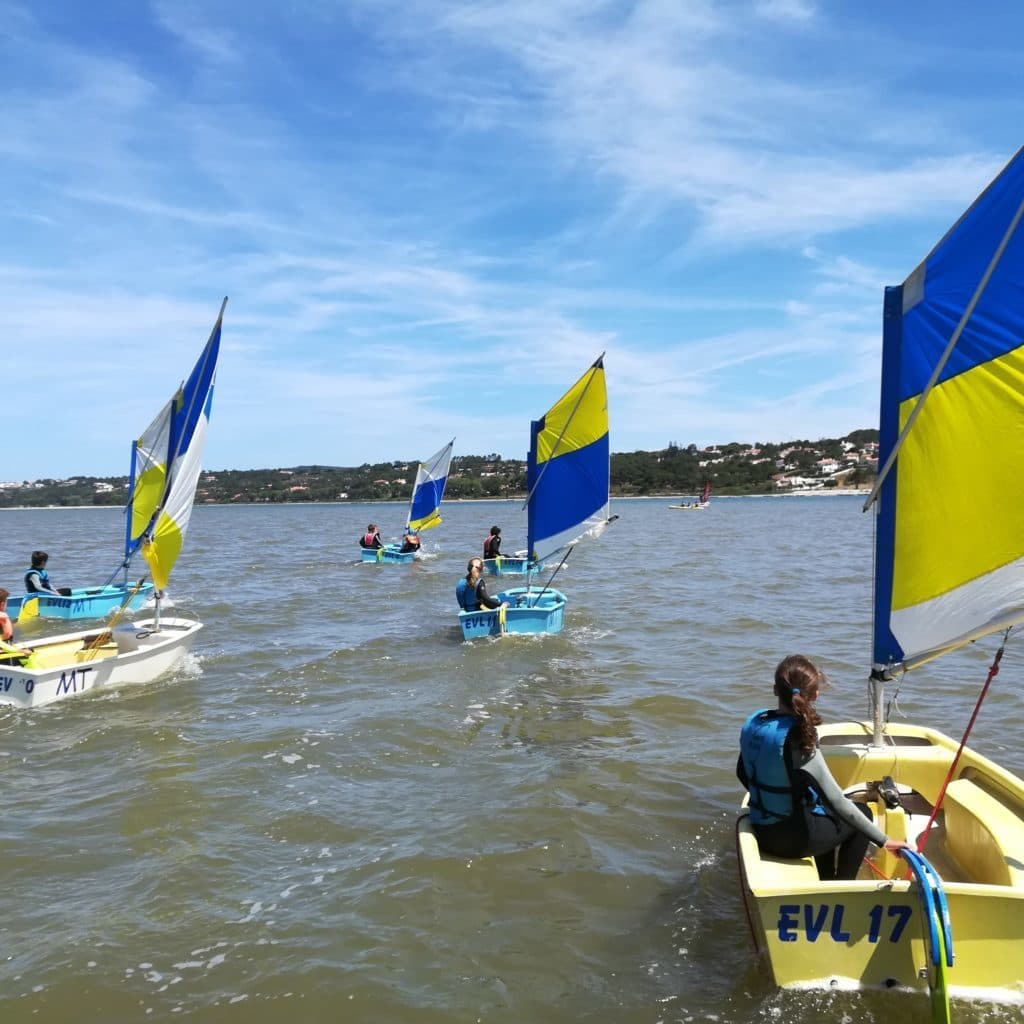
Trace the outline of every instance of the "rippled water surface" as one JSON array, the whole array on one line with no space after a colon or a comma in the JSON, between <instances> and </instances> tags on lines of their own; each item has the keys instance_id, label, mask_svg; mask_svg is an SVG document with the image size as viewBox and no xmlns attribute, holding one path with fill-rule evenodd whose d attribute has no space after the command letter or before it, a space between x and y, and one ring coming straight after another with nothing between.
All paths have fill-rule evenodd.
<instances>
[{"instance_id":1,"label":"rippled water surface","mask_svg":"<svg viewBox=\"0 0 1024 1024\"><path fill-rule=\"evenodd\" d=\"M821 659L835 682L819 705L827 719L865 716L870 614L871 521L855 498L717 499L707 512L673 512L666 501L617 501L620 518L598 542L581 546L557 581L570 600L562 635L460 642L453 585L496 521L510 550L524 546L525 523L517 504L448 503L442 527L425 535L428 558L411 566L358 565L356 539L371 518L393 537L403 524L404 506L198 507L171 586L175 612L194 614L207 624L183 669L159 682L20 712L0 707L3 812L0 818L0 1003L5 1021L132 1021L190 1015L205 1021L491 1022L649 1024L691 1021L928 1021L927 1006L905 995L776 994L753 958L738 892L732 829L740 790L733 774L739 726L750 711L771 703L771 672L780 656L799 650ZM17 594L30 550L46 548L57 585L100 583L116 564L122 526L117 509L1 511L0 583ZM900 707L911 718L960 735L995 648L989 642L926 667L904 684ZM1011 643L973 744L1015 771L1024 771L1021 646ZM957 1005L956 1021L1024 1021L1021 1010Z\"/></svg>"}]
</instances>

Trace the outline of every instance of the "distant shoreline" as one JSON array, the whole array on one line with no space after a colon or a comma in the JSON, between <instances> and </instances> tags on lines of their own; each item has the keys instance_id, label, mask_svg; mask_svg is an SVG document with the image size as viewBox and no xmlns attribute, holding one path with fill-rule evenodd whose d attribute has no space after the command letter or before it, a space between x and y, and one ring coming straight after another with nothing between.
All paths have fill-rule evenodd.
<instances>
[{"instance_id":1,"label":"distant shoreline","mask_svg":"<svg viewBox=\"0 0 1024 1024\"><path fill-rule=\"evenodd\" d=\"M409 501L401 499L388 500L372 499L360 501L326 501L316 502L300 501L278 502L234 502L224 503L210 502L196 503L196 507L251 507L324 506L407 505ZM770 493L735 495L713 495L712 502L745 499L831 496L855 496L868 497L871 489L819 488ZM0 509L0 513L15 511L62 511L71 510L122 511L118 505L71 505L65 506L41 505L37 506L13 506ZM450 499L444 504L493 504L497 503L516 504L525 500L525 496L511 498L477 498L473 499L457 498ZM680 498L692 498L693 495L665 494L661 495L623 495L611 497L612 502L625 500L674 501Z\"/></svg>"}]
</instances>

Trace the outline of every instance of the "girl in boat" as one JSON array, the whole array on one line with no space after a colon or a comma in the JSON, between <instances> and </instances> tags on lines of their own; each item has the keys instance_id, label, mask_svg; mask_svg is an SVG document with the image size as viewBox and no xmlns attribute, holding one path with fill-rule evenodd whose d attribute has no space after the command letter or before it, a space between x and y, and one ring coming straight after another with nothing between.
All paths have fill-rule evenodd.
<instances>
[{"instance_id":1,"label":"girl in boat","mask_svg":"<svg viewBox=\"0 0 1024 1024\"><path fill-rule=\"evenodd\" d=\"M774 692L778 699L778 708L758 711L749 717L741 731L737 776L749 793L750 820L762 854L784 858L814 857L821 880L846 880L855 878L870 841L894 853L911 847L905 841L891 840L874 824L869 807L854 803L844 795L819 751L816 726L823 721L814 706L826 676L808 657L793 654L780 662L775 673Z\"/></svg>"},{"instance_id":2,"label":"girl in boat","mask_svg":"<svg viewBox=\"0 0 1024 1024\"><path fill-rule=\"evenodd\" d=\"M483 564L480 558L471 558L468 563L466 576L458 581L456 588L456 596L461 609L465 611L478 611L482 608L495 609L508 604L489 595L482 575L483 571Z\"/></svg>"}]
</instances>

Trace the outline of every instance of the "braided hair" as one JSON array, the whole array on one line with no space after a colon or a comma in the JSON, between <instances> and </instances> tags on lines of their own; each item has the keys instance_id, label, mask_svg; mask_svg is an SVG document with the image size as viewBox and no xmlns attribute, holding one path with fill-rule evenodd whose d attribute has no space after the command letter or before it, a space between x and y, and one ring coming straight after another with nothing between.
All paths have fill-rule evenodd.
<instances>
[{"instance_id":1,"label":"braided hair","mask_svg":"<svg viewBox=\"0 0 1024 1024\"><path fill-rule=\"evenodd\" d=\"M822 718L814 706L825 675L807 656L797 654L786 657L778 665L775 672L775 692L784 708L788 708L797 720L793 728L798 746L805 755L811 754L817 746L818 738L816 726L822 723Z\"/></svg>"}]
</instances>

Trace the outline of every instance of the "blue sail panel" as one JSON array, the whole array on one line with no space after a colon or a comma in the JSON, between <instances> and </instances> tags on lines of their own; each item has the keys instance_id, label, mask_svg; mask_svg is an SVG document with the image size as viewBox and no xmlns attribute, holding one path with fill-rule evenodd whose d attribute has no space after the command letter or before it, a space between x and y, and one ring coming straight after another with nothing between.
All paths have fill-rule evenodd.
<instances>
[{"instance_id":1,"label":"blue sail panel","mask_svg":"<svg viewBox=\"0 0 1024 1024\"><path fill-rule=\"evenodd\" d=\"M586 534L599 531L608 521L610 481L610 457L607 400L603 358L599 358L565 395L539 420L532 424L527 471L528 501L528 549L533 560L543 560L556 551L574 543Z\"/></svg>"},{"instance_id":2,"label":"blue sail panel","mask_svg":"<svg viewBox=\"0 0 1024 1024\"><path fill-rule=\"evenodd\" d=\"M439 525L441 521L439 513L448 477L454 443L454 439L419 466L411 500L407 526L408 530L419 531Z\"/></svg>"},{"instance_id":3,"label":"blue sail panel","mask_svg":"<svg viewBox=\"0 0 1024 1024\"><path fill-rule=\"evenodd\" d=\"M1024 206L1024 156L1021 150L901 287L887 289L884 320L879 464L884 466L908 424L897 458L881 489L876 549L874 664L911 667L1003 626L1024 619L1024 475L1018 472L1024 452L1024 232L1020 227Z\"/></svg>"}]
</instances>

